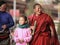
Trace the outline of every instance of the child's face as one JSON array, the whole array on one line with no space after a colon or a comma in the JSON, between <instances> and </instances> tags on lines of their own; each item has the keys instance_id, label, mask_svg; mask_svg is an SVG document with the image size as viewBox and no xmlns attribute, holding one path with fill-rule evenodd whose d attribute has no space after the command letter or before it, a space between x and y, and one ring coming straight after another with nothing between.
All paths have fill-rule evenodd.
<instances>
[{"instance_id":1,"label":"child's face","mask_svg":"<svg viewBox=\"0 0 60 45\"><path fill-rule=\"evenodd\" d=\"M22 17L20 17L19 20L19 24L22 25L26 22L24 18Z\"/></svg>"}]
</instances>

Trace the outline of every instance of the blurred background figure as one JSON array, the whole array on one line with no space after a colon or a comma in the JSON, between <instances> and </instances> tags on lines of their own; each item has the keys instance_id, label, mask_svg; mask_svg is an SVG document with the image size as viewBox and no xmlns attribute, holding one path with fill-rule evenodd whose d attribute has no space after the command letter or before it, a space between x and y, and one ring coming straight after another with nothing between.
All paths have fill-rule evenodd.
<instances>
[{"instance_id":1,"label":"blurred background figure","mask_svg":"<svg viewBox=\"0 0 60 45\"><path fill-rule=\"evenodd\" d=\"M0 45L10 45L10 36L9 38L10 30L9 30L14 24L14 22L12 17L7 11L6 13L7 9L7 2L3 1L0 1Z\"/></svg>"}]
</instances>

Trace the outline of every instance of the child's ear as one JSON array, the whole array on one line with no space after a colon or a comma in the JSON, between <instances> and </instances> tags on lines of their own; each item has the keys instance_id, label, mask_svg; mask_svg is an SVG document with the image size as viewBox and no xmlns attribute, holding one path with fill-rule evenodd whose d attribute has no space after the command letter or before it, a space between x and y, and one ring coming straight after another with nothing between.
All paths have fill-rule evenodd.
<instances>
[{"instance_id":1,"label":"child's ear","mask_svg":"<svg viewBox=\"0 0 60 45\"><path fill-rule=\"evenodd\" d=\"M27 21L24 22L27 23Z\"/></svg>"}]
</instances>

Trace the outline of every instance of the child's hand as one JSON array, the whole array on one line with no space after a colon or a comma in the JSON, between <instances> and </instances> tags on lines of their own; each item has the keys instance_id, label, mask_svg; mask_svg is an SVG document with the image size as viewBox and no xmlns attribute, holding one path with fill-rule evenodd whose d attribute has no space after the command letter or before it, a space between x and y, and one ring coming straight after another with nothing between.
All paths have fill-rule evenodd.
<instances>
[{"instance_id":1,"label":"child's hand","mask_svg":"<svg viewBox=\"0 0 60 45\"><path fill-rule=\"evenodd\" d=\"M16 43L19 43L21 41L18 39L17 38Z\"/></svg>"},{"instance_id":2,"label":"child's hand","mask_svg":"<svg viewBox=\"0 0 60 45\"><path fill-rule=\"evenodd\" d=\"M14 36L14 32L11 32L11 36Z\"/></svg>"},{"instance_id":3,"label":"child's hand","mask_svg":"<svg viewBox=\"0 0 60 45\"><path fill-rule=\"evenodd\" d=\"M18 41L21 43L23 43L25 41L22 39Z\"/></svg>"}]
</instances>

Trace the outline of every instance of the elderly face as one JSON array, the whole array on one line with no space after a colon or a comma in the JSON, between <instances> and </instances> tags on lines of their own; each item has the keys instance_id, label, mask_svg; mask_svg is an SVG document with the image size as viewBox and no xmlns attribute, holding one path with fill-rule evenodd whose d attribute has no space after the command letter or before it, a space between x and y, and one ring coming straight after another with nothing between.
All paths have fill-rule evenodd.
<instances>
[{"instance_id":1,"label":"elderly face","mask_svg":"<svg viewBox=\"0 0 60 45\"><path fill-rule=\"evenodd\" d=\"M41 10L41 7L38 5L36 5L34 9L34 12L38 14L40 14Z\"/></svg>"},{"instance_id":2,"label":"elderly face","mask_svg":"<svg viewBox=\"0 0 60 45\"><path fill-rule=\"evenodd\" d=\"M2 4L0 7L1 12L2 11L6 11L7 5L6 4Z\"/></svg>"}]
</instances>

